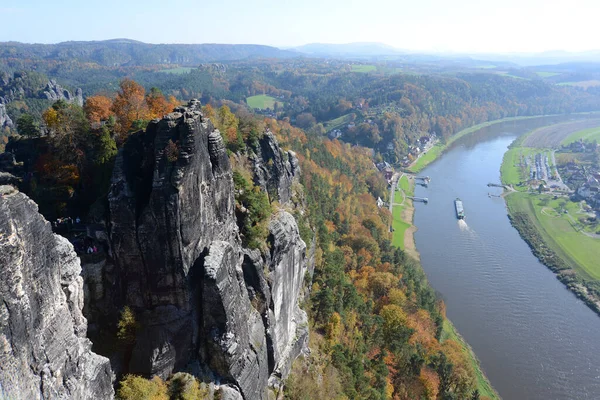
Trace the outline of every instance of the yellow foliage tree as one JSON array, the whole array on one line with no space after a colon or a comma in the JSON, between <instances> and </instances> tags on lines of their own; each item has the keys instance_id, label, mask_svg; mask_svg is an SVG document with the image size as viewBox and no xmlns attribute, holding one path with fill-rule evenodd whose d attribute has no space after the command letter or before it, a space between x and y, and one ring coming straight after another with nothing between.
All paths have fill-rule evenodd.
<instances>
[{"instance_id":1,"label":"yellow foliage tree","mask_svg":"<svg viewBox=\"0 0 600 400\"><path fill-rule=\"evenodd\" d=\"M117 393L120 400L169 400L167 384L158 377L148 380L142 377L134 375L126 375L124 379L120 383L120 387Z\"/></svg>"}]
</instances>

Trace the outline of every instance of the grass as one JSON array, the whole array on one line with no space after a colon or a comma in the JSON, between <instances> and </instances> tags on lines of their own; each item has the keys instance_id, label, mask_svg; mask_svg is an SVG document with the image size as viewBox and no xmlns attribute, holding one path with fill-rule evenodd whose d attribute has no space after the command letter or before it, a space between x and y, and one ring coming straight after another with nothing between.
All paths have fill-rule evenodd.
<instances>
[{"instance_id":1,"label":"grass","mask_svg":"<svg viewBox=\"0 0 600 400\"><path fill-rule=\"evenodd\" d=\"M351 70L352 72L365 73L371 72L375 70L376 70L377 67L374 65L357 65L355 64L351 66Z\"/></svg>"},{"instance_id":2,"label":"grass","mask_svg":"<svg viewBox=\"0 0 600 400\"><path fill-rule=\"evenodd\" d=\"M324 124L325 130L329 131L340 128L341 127L348 124L352 120L351 116L355 113L350 113L328 121L327 120Z\"/></svg>"},{"instance_id":3,"label":"grass","mask_svg":"<svg viewBox=\"0 0 600 400\"><path fill-rule=\"evenodd\" d=\"M405 249L404 240L406 230L412 226L412 221L404 221L403 216L404 211L409 204L406 203L407 199L403 205L399 205L393 206L392 215L392 226L393 230L392 241L392 245L403 250ZM394 196L394 203L400 203L404 197L403 192L406 196L410 196L414 195L414 188L411 184L407 176L403 175L400 180L399 183L400 190L396 189Z\"/></svg>"},{"instance_id":4,"label":"grass","mask_svg":"<svg viewBox=\"0 0 600 400\"><path fill-rule=\"evenodd\" d=\"M516 79L525 80L529 80L531 79L527 78L510 74L507 72L499 72L498 74L503 76L512 78Z\"/></svg>"},{"instance_id":5,"label":"grass","mask_svg":"<svg viewBox=\"0 0 600 400\"><path fill-rule=\"evenodd\" d=\"M253 109L268 109L266 108L273 109L276 102L279 106L283 106L283 102L277 99L267 95L257 95L246 98L246 101L249 107Z\"/></svg>"},{"instance_id":6,"label":"grass","mask_svg":"<svg viewBox=\"0 0 600 400\"><path fill-rule=\"evenodd\" d=\"M561 74L557 72L556 72L536 71L535 73L540 77L545 78L556 76Z\"/></svg>"},{"instance_id":7,"label":"grass","mask_svg":"<svg viewBox=\"0 0 600 400\"><path fill-rule=\"evenodd\" d=\"M177 67L179 68L166 69L158 71L158 72L162 72L164 73L181 75L182 74L186 74L190 72L193 68L187 67Z\"/></svg>"},{"instance_id":8,"label":"grass","mask_svg":"<svg viewBox=\"0 0 600 400\"><path fill-rule=\"evenodd\" d=\"M485 396L493 400L499 400L500 398L497 392L493 388L481 369L479 361L470 347L465 341L457 332L451 321L447 319L444 319L442 333L440 338L440 342L450 339L460 344L464 352L467 356L472 367L475 373L477 388L481 397Z\"/></svg>"},{"instance_id":9,"label":"grass","mask_svg":"<svg viewBox=\"0 0 600 400\"><path fill-rule=\"evenodd\" d=\"M582 81L562 82L558 83L558 85L565 86L575 86L580 87L586 89L590 87L593 87L600 86L600 80L589 80L587 81Z\"/></svg>"},{"instance_id":10,"label":"grass","mask_svg":"<svg viewBox=\"0 0 600 400\"><path fill-rule=\"evenodd\" d=\"M402 217L403 216L403 212L406 207L397 205L393 207L392 218L392 229L393 227L392 245L399 248L403 250L405 249L404 242L404 238L406 230L411 227L411 223L404 221ZM402 193L400 191L396 191L395 198L402 197Z\"/></svg>"},{"instance_id":11,"label":"grass","mask_svg":"<svg viewBox=\"0 0 600 400\"><path fill-rule=\"evenodd\" d=\"M569 215L576 220L582 214L578 215L579 205L562 198L554 200L548 195L542 195L527 193L515 193L506 197L508 209L511 213L524 212L528 214L543 238L545 243L561 257L575 267L576 271L588 278L600 281L600 265L597 261L600 257L600 239L591 238L579 232L580 227L567 216ZM566 202L567 214L561 212L557 218L552 212L547 214L542 213L542 208L561 209L560 202ZM547 206L540 202L545 198L548 202Z\"/></svg>"},{"instance_id":12,"label":"grass","mask_svg":"<svg viewBox=\"0 0 600 400\"><path fill-rule=\"evenodd\" d=\"M402 190L409 196L413 196L413 189L410 184L410 182L407 176L403 175L400 180L399 185Z\"/></svg>"},{"instance_id":13,"label":"grass","mask_svg":"<svg viewBox=\"0 0 600 400\"><path fill-rule=\"evenodd\" d=\"M447 146L440 143L438 143L428 150L426 154L424 154L420 157L418 159L409 169L412 172L416 173L420 171L440 156L443 151Z\"/></svg>"},{"instance_id":14,"label":"grass","mask_svg":"<svg viewBox=\"0 0 600 400\"><path fill-rule=\"evenodd\" d=\"M581 139L585 141L591 141L595 140L600 141L600 126L595 128L591 128L582 130L574 133L568 136L568 137L561 141L560 145L568 145Z\"/></svg>"}]
</instances>

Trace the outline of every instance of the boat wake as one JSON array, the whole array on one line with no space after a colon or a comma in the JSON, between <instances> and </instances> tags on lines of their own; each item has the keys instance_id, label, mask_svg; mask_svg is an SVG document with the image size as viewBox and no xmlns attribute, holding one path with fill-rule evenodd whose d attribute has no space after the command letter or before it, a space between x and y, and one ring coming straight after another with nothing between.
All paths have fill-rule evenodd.
<instances>
[{"instance_id":1,"label":"boat wake","mask_svg":"<svg viewBox=\"0 0 600 400\"><path fill-rule=\"evenodd\" d=\"M459 219L458 221L458 225L461 231L474 233L474 231L468 226L467 222L463 219Z\"/></svg>"}]
</instances>

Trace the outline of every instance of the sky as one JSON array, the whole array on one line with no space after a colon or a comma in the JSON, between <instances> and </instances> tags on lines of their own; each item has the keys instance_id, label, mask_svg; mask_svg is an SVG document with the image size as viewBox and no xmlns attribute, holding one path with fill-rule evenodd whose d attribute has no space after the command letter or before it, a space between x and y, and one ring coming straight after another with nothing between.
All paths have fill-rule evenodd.
<instances>
[{"instance_id":1,"label":"sky","mask_svg":"<svg viewBox=\"0 0 600 400\"><path fill-rule=\"evenodd\" d=\"M600 49L597 18L600 13L600 0L317 0L218 0L214 1L180 0L173 2L165 0L76 0L0 0L0 41L16 41L32 43L53 43L71 40L101 40L117 38L127 38L152 43L248 43L287 47L317 42L324 43L381 42L401 49L434 52L480 53L539 52L555 50L578 51Z\"/></svg>"}]
</instances>

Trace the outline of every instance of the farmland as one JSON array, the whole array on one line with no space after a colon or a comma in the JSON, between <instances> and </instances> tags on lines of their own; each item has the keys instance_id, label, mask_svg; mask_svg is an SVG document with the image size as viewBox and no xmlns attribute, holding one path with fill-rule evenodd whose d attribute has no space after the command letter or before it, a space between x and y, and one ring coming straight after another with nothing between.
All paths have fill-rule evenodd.
<instances>
[{"instance_id":1,"label":"farmland","mask_svg":"<svg viewBox=\"0 0 600 400\"><path fill-rule=\"evenodd\" d=\"M525 138L522 143L522 147L545 148L559 148L563 140L564 140L572 134L587 129L600 126L600 119L589 119L591 120L575 121L544 127L534 131Z\"/></svg>"},{"instance_id":2,"label":"farmland","mask_svg":"<svg viewBox=\"0 0 600 400\"><path fill-rule=\"evenodd\" d=\"M560 145L569 145L569 144L579 140L589 141L593 141L595 140L600 141L600 127L596 127L592 128L586 129L573 133L561 141Z\"/></svg>"},{"instance_id":3,"label":"farmland","mask_svg":"<svg viewBox=\"0 0 600 400\"><path fill-rule=\"evenodd\" d=\"M279 106L283 106L283 102L270 96L266 95L257 95L246 98L246 101L249 107L253 109L268 109L266 108L273 109L276 102Z\"/></svg>"},{"instance_id":4,"label":"farmland","mask_svg":"<svg viewBox=\"0 0 600 400\"><path fill-rule=\"evenodd\" d=\"M353 113L349 113L340 117L330 120L324 123L324 126L327 131L332 131L330 130L338 129L352 121L352 116L356 114Z\"/></svg>"},{"instance_id":5,"label":"farmland","mask_svg":"<svg viewBox=\"0 0 600 400\"><path fill-rule=\"evenodd\" d=\"M370 72L375 71L377 67L374 65L358 65L354 64L356 65L352 65L352 72L366 73Z\"/></svg>"},{"instance_id":6,"label":"farmland","mask_svg":"<svg viewBox=\"0 0 600 400\"><path fill-rule=\"evenodd\" d=\"M547 78L559 75L561 74L557 72L537 71L536 71L536 73L539 77L543 78Z\"/></svg>"}]
</instances>

